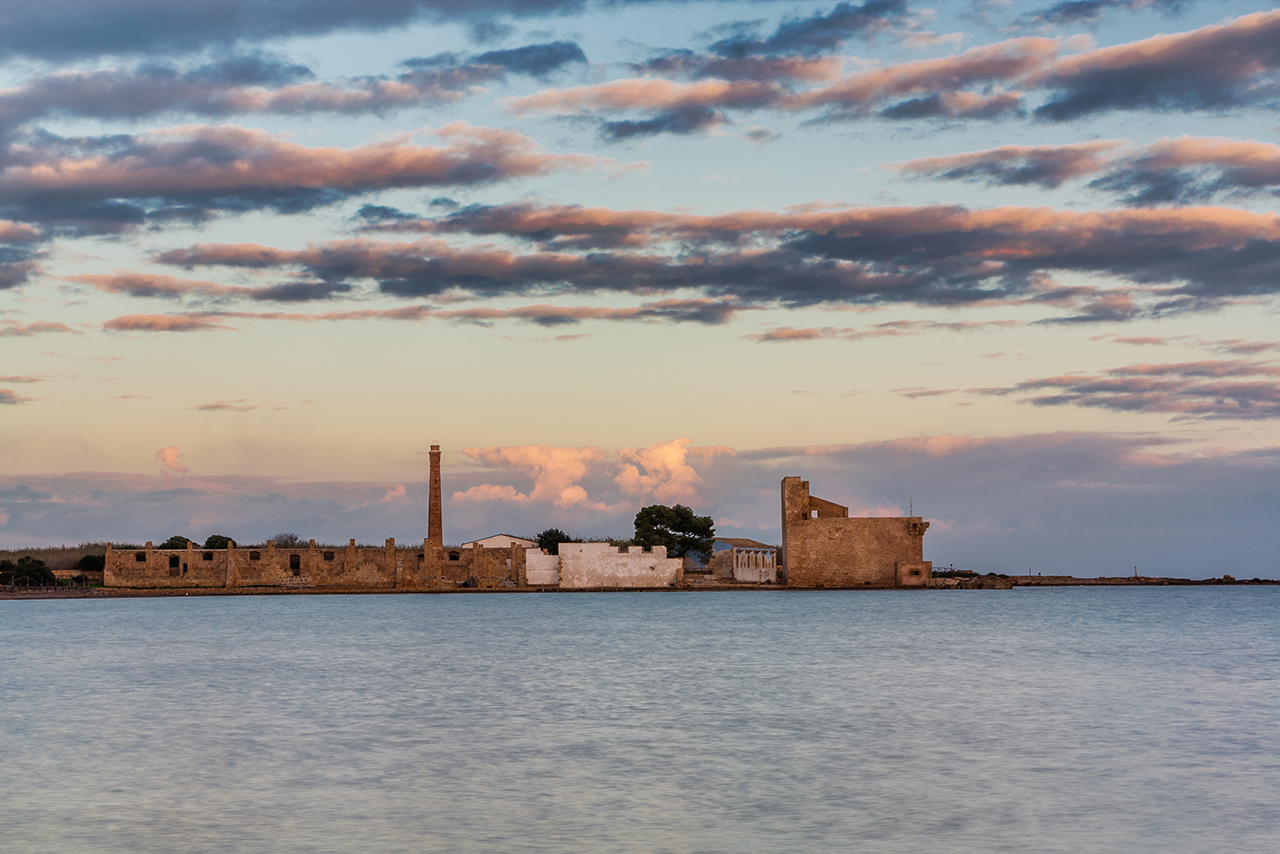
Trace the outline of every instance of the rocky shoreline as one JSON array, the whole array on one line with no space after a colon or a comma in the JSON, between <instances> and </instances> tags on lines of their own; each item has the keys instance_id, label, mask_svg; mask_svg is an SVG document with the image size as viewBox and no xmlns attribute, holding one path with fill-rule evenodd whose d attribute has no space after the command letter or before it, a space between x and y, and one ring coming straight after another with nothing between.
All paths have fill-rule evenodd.
<instances>
[{"instance_id":1,"label":"rocky shoreline","mask_svg":"<svg viewBox=\"0 0 1280 854\"><path fill-rule=\"evenodd\" d=\"M0 600L101 599L207 596L316 595L420 593L476 594L560 592L599 592L590 590L564 591L554 588L522 588L410 590L399 591L365 587L308 587L162 588L44 587L0 587ZM931 579L929 587L933 589L1011 589L1015 587L1155 586L1244 586L1280 584L1278 579L1236 579L1229 575L1204 579L1137 576L1082 578L1070 576L1019 576L948 573ZM653 589L648 592L682 592L716 590L739 590L778 591L793 589L780 585L708 584ZM632 591L620 590L611 592L644 592L638 589Z\"/></svg>"}]
</instances>

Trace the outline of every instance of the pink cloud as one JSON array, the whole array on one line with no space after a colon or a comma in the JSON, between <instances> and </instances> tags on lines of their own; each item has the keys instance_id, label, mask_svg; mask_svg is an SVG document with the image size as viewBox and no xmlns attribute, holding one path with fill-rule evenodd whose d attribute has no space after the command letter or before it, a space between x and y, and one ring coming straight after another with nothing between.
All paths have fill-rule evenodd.
<instances>
[{"instance_id":1,"label":"pink cloud","mask_svg":"<svg viewBox=\"0 0 1280 854\"><path fill-rule=\"evenodd\" d=\"M707 80L691 83L680 83L659 78L634 78L566 89L547 89L533 95L502 99L503 106L515 114L544 113L570 113L587 110L668 109L691 106L759 107L774 102L785 94L785 89L777 83L753 80Z\"/></svg>"},{"instance_id":2,"label":"pink cloud","mask_svg":"<svg viewBox=\"0 0 1280 854\"><path fill-rule=\"evenodd\" d=\"M26 337L46 333L70 333L75 334L75 330L65 324L59 322L39 321L24 324L8 319L0 319L0 337Z\"/></svg>"},{"instance_id":3,"label":"pink cloud","mask_svg":"<svg viewBox=\"0 0 1280 854\"><path fill-rule=\"evenodd\" d=\"M25 243L37 241L43 237L43 233L37 228L31 225L7 220L0 220L0 243Z\"/></svg>"},{"instance_id":4,"label":"pink cloud","mask_svg":"<svg viewBox=\"0 0 1280 854\"><path fill-rule=\"evenodd\" d=\"M202 315L152 315L137 314L117 317L105 322L102 327L108 331L131 332L180 332L230 328L213 317Z\"/></svg>"},{"instance_id":5,"label":"pink cloud","mask_svg":"<svg viewBox=\"0 0 1280 854\"><path fill-rule=\"evenodd\" d=\"M464 454L488 465L518 469L534 479L534 486L528 495L502 498L498 500L524 500L549 502L559 507L571 507L585 504L588 499L586 490L578 484L592 465L604 459L604 452L597 447L563 448L543 445L513 447L465 448ZM510 495L502 488L484 484L488 491L469 496L473 500L492 500L497 497ZM488 497L482 499L476 497L483 494Z\"/></svg>"},{"instance_id":6,"label":"pink cloud","mask_svg":"<svg viewBox=\"0 0 1280 854\"><path fill-rule=\"evenodd\" d=\"M161 465L162 473L173 475L183 475L189 471L189 467L178 462L183 455L178 446L166 446L156 452L155 459Z\"/></svg>"},{"instance_id":7,"label":"pink cloud","mask_svg":"<svg viewBox=\"0 0 1280 854\"><path fill-rule=\"evenodd\" d=\"M584 154L555 154L542 151L536 142L516 131L476 126L457 120L433 131L447 143L439 146L415 145L406 134L355 148L325 147L309 148L277 134L231 125L178 127L149 131L133 140L129 156L112 157L92 152L78 156L33 153L0 169L0 193L13 200L49 199L67 195L78 199L151 197L208 200L238 192L270 199L273 193L291 197L306 189L352 193L391 188L480 183L571 170L618 167L616 161Z\"/></svg>"},{"instance_id":8,"label":"pink cloud","mask_svg":"<svg viewBox=\"0 0 1280 854\"><path fill-rule=\"evenodd\" d=\"M90 286L107 293L118 293L144 297L168 297L197 296L202 297L243 296L254 294L255 289L225 285L210 281L184 279L167 275L130 272L115 274L85 274L66 276L65 280Z\"/></svg>"},{"instance_id":9,"label":"pink cloud","mask_svg":"<svg viewBox=\"0 0 1280 854\"><path fill-rule=\"evenodd\" d=\"M682 438L659 443L643 448L622 449L618 453L618 460L622 468L614 480L628 497L636 499L652 498L655 502L667 504L677 503L692 504L700 501L696 488L702 479L687 462L689 439Z\"/></svg>"},{"instance_id":10,"label":"pink cloud","mask_svg":"<svg viewBox=\"0 0 1280 854\"><path fill-rule=\"evenodd\" d=\"M496 501L505 502L523 502L530 498L526 495L518 492L514 486L489 484L485 483L471 487L466 490L453 492L453 499L459 501L486 502Z\"/></svg>"}]
</instances>

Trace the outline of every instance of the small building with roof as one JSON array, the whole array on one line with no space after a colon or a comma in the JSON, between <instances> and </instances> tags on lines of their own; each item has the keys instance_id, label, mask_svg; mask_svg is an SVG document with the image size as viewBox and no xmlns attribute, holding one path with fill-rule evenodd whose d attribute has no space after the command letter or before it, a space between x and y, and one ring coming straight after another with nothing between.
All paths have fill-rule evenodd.
<instances>
[{"instance_id":1,"label":"small building with roof","mask_svg":"<svg viewBox=\"0 0 1280 854\"><path fill-rule=\"evenodd\" d=\"M535 540L508 534L495 534L476 540L463 543L461 548L468 549L478 545L488 548L508 549L512 545L518 545L525 548L533 547L537 545Z\"/></svg>"},{"instance_id":2,"label":"small building with roof","mask_svg":"<svg viewBox=\"0 0 1280 854\"><path fill-rule=\"evenodd\" d=\"M747 538L718 537L713 540L713 555L709 567L716 577L742 583L774 583L777 579L776 561L777 557L777 547Z\"/></svg>"}]
</instances>

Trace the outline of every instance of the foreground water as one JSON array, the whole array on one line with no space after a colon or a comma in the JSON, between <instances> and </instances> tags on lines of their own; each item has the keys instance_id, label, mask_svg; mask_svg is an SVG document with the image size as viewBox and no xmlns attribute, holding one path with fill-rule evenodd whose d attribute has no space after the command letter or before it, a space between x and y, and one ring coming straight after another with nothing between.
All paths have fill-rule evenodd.
<instances>
[{"instance_id":1,"label":"foreground water","mask_svg":"<svg viewBox=\"0 0 1280 854\"><path fill-rule=\"evenodd\" d=\"M0 850L8 852L1129 852L1275 852L1280 829L1280 588L1052 588L1009 591L261 597L0 602Z\"/></svg>"}]
</instances>

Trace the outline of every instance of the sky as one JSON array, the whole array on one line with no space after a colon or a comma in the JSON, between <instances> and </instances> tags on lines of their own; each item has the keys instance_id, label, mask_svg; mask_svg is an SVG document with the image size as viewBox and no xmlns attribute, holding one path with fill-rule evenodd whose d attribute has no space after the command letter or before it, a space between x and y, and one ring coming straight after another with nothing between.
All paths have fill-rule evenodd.
<instances>
[{"instance_id":1,"label":"sky","mask_svg":"<svg viewBox=\"0 0 1280 854\"><path fill-rule=\"evenodd\" d=\"M924 558L985 573L1271 577L1280 494L1280 217L1280 7L1273 3L1118 0L828 3L600 0L166 1L0 3L0 547L225 535L250 543L286 531L323 542L420 542L426 530L428 444L443 446L445 541L558 527L578 536L629 536L640 506L683 503L714 519L718 533L779 543L779 480L796 474L855 515L921 515L930 522Z\"/></svg>"}]
</instances>

